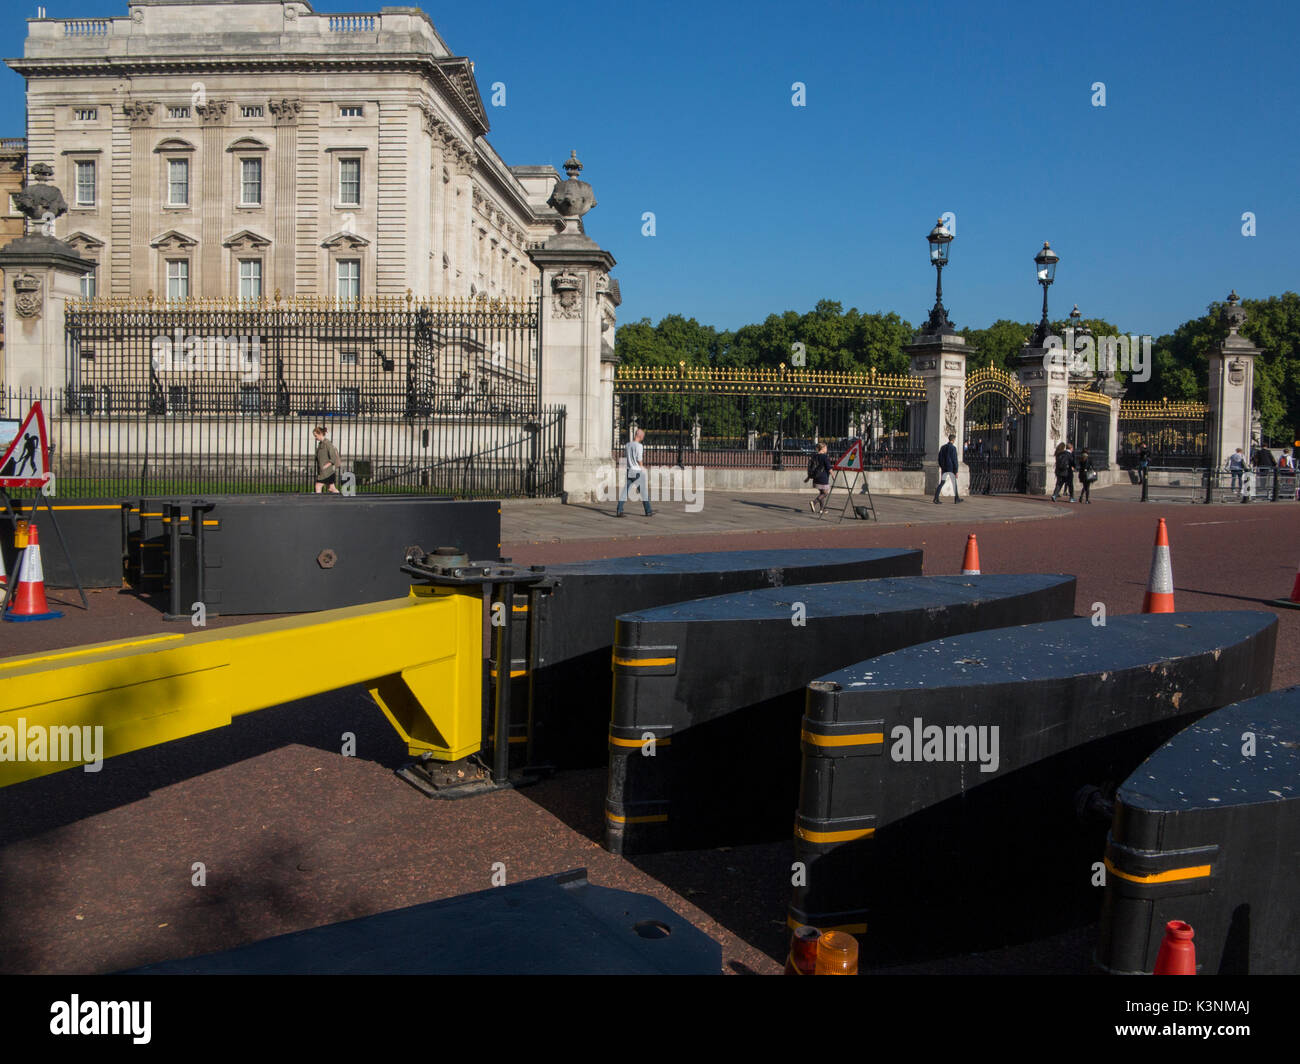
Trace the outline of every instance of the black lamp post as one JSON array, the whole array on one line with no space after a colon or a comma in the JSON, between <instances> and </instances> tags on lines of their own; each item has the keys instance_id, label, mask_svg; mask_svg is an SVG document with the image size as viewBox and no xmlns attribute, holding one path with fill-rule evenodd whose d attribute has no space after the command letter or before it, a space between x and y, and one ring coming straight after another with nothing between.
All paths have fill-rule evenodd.
<instances>
[{"instance_id":1,"label":"black lamp post","mask_svg":"<svg viewBox=\"0 0 1300 1064\"><path fill-rule=\"evenodd\" d=\"M930 260L936 269L936 297L935 304L930 313L928 323L924 332L933 335L950 335L956 333L942 304L941 270L948 263L949 247L954 238L953 234L947 230L941 217L927 237L930 249Z\"/></svg>"},{"instance_id":2,"label":"black lamp post","mask_svg":"<svg viewBox=\"0 0 1300 1064\"><path fill-rule=\"evenodd\" d=\"M1043 286L1043 302L1042 317L1032 336L1031 343L1033 347L1043 347L1050 332L1050 326L1048 320L1048 287L1053 283L1055 270L1059 257L1051 250L1049 242L1045 241L1042 249L1035 257L1037 281Z\"/></svg>"}]
</instances>

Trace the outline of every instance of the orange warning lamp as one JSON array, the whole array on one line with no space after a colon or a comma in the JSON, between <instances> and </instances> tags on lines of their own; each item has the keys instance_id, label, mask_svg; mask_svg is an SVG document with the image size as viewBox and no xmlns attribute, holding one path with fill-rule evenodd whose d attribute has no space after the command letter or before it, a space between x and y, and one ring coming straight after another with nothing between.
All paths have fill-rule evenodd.
<instances>
[{"instance_id":1,"label":"orange warning lamp","mask_svg":"<svg viewBox=\"0 0 1300 1064\"><path fill-rule=\"evenodd\" d=\"M799 925L793 930L790 953L786 964L785 975L814 975L816 969L817 949L821 934L819 929L805 925Z\"/></svg>"},{"instance_id":2,"label":"orange warning lamp","mask_svg":"<svg viewBox=\"0 0 1300 1064\"><path fill-rule=\"evenodd\" d=\"M14 531L14 546L18 549L24 549L28 546L29 528L29 523L27 518L17 518L15 522Z\"/></svg>"},{"instance_id":3,"label":"orange warning lamp","mask_svg":"<svg viewBox=\"0 0 1300 1064\"><path fill-rule=\"evenodd\" d=\"M858 975L858 944L855 937L845 932L831 931L822 934L818 942L815 975Z\"/></svg>"}]
</instances>

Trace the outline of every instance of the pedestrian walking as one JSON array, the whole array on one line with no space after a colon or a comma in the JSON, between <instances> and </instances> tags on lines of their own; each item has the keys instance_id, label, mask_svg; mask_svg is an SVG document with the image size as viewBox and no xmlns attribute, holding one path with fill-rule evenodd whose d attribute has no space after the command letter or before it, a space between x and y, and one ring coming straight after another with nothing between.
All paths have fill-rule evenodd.
<instances>
[{"instance_id":1,"label":"pedestrian walking","mask_svg":"<svg viewBox=\"0 0 1300 1064\"><path fill-rule=\"evenodd\" d=\"M955 444L955 434L949 434L947 443L941 447L938 453L938 465L941 476L934 497L934 504L940 504L940 495L945 482L951 477L955 503L962 503L958 490L958 454Z\"/></svg>"},{"instance_id":2,"label":"pedestrian walking","mask_svg":"<svg viewBox=\"0 0 1300 1064\"><path fill-rule=\"evenodd\" d=\"M1055 470L1056 482L1051 501L1057 501L1063 488L1067 490L1069 499L1073 501L1073 482L1074 456L1067 448L1066 443L1058 443L1055 453Z\"/></svg>"},{"instance_id":3,"label":"pedestrian walking","mask_svg":"<svg viewBox=\"0 0 1300 1064\"><path fill-rule=\"evenodd\" d=\"M625 445L626 471L619 497L615 516L621 518L625 516L624 507L630 491L635 487L639 490L646 517L653 517L654 513L649 499L648 478L643 464L644 454L643 440L645 435L644 430L638 428L634 434L634 438Z\"/></svg>"},{"instance_id":4,"label":"pedestrian walking","mask_svg":"<svg viewBox=\"0 0 1300 1064\"><path fill-rule=\"evenodd\" d=\"M1084 448L1080 453L1078 460L1078 468L1080 485L1079 502L1090 504L1090 485L1098 477L1093 468L1088 449Z\"/></svg>"},{"instance_id":5,"label":"pedestrian walking","mask_svg":"<svg viewBox=\"0 0 1300 1064\"><path fill-rule=\"evenodd\" d=\"M320 493L327 488L330 494L339 494L338 482L341 465L341 460L338 450L327 437L327 429L321 425L313 428L313 436L316 441L315 459L316 469L315 492Z\"/></svg>"},{"instance_id":6,"label":"pedestrian walking","mask_svg":"<svg viewBox=\"0 0 1300 1064\"><path fill-rule=\"evenodd\" d=\"M815 513L824 513L827 499L830 490L831 468L827 444L820 443L815 454L810 457L805 482L810 481L816 486L818 493L816 497L809 501L810 510Z\"/></svg>"},{"instance_id":7,"label":"pedestrian walking","mask_svg":"<svg viewBox=\"0 0 1300 1064\"><path fill-rule=\"evenodd\" d=\"M1242 447L1238 447L1233 455L1228 458L1227 468L1231 475L1230 492L1237 492L1241 490L1246 462Z\"/></svg>"}]
</instances>

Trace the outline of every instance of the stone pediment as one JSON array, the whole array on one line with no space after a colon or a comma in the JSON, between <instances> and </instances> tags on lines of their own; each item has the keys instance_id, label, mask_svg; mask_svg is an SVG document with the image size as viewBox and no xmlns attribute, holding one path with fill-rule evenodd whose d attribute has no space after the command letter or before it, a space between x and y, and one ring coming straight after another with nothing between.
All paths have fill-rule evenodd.
<instances>
[{"instance_id":1,"label":"stone pediment","mask_svg":"<svg viewBox=\"0 0 1300 1064\"><path fill-rule=\"evenodd\" d=\"M357 250L369 246L370 241L356 234L340 231L322 242L322 247L332 250Z\"/></svg>"},{"instance_id":2,"label":"stone pediment","mask_svg":"<svg viewBox=\"0 0 1300 1064\"><path fill-rule=\"evenodd\" d=\"M168 251L189 249L197 246L198 240L172 228L150 242L150 246L159 250Z\"/></svg>"},{"instance_id":3,"label":"stone pediment","mask_svg":"<svg viewBox=\"0 0 1300 1064\"><path fill-rule=\"evenodd\" d=\"M169 137L159 142L154 149L154 153L175 152L192 152L196 151L196 146L180 137Z\"/></svg>"},{"instance_id":4,"label":"stone pediment","mask_svg":"<svg viewBox=\"0 0 1300 1064\"><path fill-rule=\"evenodd\" d=\"M78 231L66 237L64 242L76 249L78 253L85 255L96 252L104 247L103 241L83 231Z\"/></svg>"},{"instance_id":5,"label":"stone pediment","mask_svg":"<svg viewBox=\"0 0 1300 1064\"><path fill-rule=\"evenodd\" d=\"M249 229L243 229L224 240L222 246L238 251L254 249L259 250L269 247L271 243L270 239Z\"/></svg>"},{"instance_id":6,"label":"stone pediment","mask_svg":"<svg viewBox=\"0 0 1300 1064\"><path fill-rule=\"evenodd\" d=\"M227 147L226 152L264 152L269 151L269 147L265 142L253 137L242 137Z\"/></svg>"}]
</instances>

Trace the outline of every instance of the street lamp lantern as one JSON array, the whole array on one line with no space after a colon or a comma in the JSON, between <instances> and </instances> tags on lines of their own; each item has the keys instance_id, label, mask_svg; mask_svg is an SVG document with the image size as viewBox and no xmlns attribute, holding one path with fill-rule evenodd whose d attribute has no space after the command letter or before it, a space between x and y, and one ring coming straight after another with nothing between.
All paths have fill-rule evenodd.
<instances>
[{"instance_id":1,"label":"street lamp lantern","mask_svg":"<svg viewBox=\"0 0 1300 1064\"><path fill-rule=\"evenodd\" d=\"M941 217L927 237L930 248L930 258L933 265L940 267L947 264L948 258L949 246L954 238L952 233L946 229Z\"/></svg>"},{"instance_id":2,"label":"street lamp lantern","mask_svg":"<svg viewBox=\"0 0 1300 1064\"><path fill-rule=\"evenodd\" d=\"M1043 301L1042 318L1033 335L1031 342L1034 347L1043 347L1050 332L1050 326L1048 320L1048 287L1053 283L1056 266L1060 258L1051 250L1049 242L1045 241L1042 250L1034 257L1037 279L1043 289Z\"/></svg>"},{"instance_id":3,"label":"street lamp lantern","mask_svg":"<svg viewBox=\"0 0 1300 1064\"><path fill-rule=\"evenodd\" d=\"M930 313L928 322L923 332L930 335L951 335L956 332L947 316L942 303L941 271L948 261L950 245L954 238L953 234L947 229L941 217L927 236L930 252L930 260L936 269L936 297L935 304Z\"/></svg>"}]
</instances>

